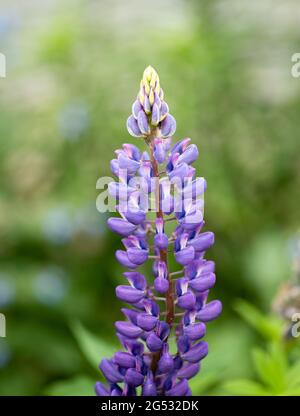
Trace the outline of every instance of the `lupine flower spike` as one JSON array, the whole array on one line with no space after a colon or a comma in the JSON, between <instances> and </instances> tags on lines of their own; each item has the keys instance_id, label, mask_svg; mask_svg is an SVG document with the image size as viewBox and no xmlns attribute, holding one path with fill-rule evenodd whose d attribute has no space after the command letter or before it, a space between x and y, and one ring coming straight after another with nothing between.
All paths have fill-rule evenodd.
<instances>
[{"instance_id":1,"label":"lupine flower spike","mask_svg":"<svg viewBox=\"0 0 300 416\"><path fill-rule=\"evenodd\" d=\"M195 177L195 170L192 165L198 156L198 148L187 137L172 146L172 138L176 129L176 121L169 111L157 73L150 65L144 72L137 97L132 107L132 113L127 121L127 129L132 136L143 138L149 150L142 152L134 144L124 144L122 149L116 151L116 158L111 161L111 170L118 180L109 184L109 194L116 198L119 217L109 218L108 225L112 230L122 236L123 250L116 250L117 261L128 270L123 273L128 283L116 287L116 296L130 306L121 309L126 320L115 322L116 332L124 350L115 353L113 357L102 359L100 369L107 381L107 385L97 382L95 388L97 396L189 396L191 392L188 381L199 372L201 362L208 352L208 345L203 339L206 332L206 322L213 320L221 313L222 306L219 300L208 301L208 293L215 283L215 263L204 259L204 253L214 244L214 233L207 231L203 233L203 194L206 188L205 179ZM152 262L153 278L148 278L138 269L148 261ZM173 255L179 267L172 272L168 266ZM154 209L149 210L149 201L155 200ZM175 223L170 236L166 231Z\"/></svg>"}]
</instances>

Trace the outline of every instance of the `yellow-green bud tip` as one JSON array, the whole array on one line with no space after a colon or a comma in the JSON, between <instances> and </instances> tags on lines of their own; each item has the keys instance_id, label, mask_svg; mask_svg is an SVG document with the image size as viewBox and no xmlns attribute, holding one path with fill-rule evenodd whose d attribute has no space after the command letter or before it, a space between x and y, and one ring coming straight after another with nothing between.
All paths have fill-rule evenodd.
<instances>
[{"instance_id":1,"label":"yellow-green bud tip","mask_svg":"<svg viewBox=\"0 0 300 416\"><path fill-rule=\"evenodd\" d=\"M141 86L144 86L146 94L149 95L151 89L155 90L156 93L159 93L160 89L159 77L157 73L153 67L152 66L148 66L144 71L142 80L141 81Z\"/></svg>"}]
</instances>

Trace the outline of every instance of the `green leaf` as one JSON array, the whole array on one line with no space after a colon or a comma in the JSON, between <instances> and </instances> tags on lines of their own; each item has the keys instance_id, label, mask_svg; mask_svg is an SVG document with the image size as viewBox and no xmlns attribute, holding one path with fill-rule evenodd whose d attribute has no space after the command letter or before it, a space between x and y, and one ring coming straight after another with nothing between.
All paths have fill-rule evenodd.
<instances>
[{"instance_id":1,"label":"green leaf","mask_svg":"<svg viewBox=\"0 0 300 416\"><path fill-rule=\"evenodd\" d=\"M87 359L94 369L97 369L100 362L102 358L109 357L111 356L115 349L115 346L103 340L99 337L95 335L82 326L79 322L74 322L71 326L72 331L76 339L81 350Z\"/></svg>"},{"instance_id":2,"label":"green leaf","mask_svg":"<svg viewBox=\"0 0 300 416\"><path fill-rule=\"evenodd\" d=\"M215 372L209 372L211 373L200 374L189 381L189 384L192 391L194 395L198 395L202 394L206 392L219 382L219 373Z\"/></svg>"},{"instance_id":3,"label":"green leaf","mask_svg":"<svg viewBox=\"0 0 300 416\"><path fill-rule=\"evenodd\" d=\"M251 304L243 300L238 300L235 304L234 308L239 315L251 326L256 330L266 339L272 341L277 341L281 339L282 331L282 324L280 320L274 317L270 316L265 316Z\"/></svg>"},{"instance_id":4,"label":"green leaf","mask_svg":"<svg viewBox=\"0 0 300 416\"><path fill-rule=\"evenodd\" d=\"M271 395L270 391L265 388L260 384L256 382L250 380L244 379L238 379L230 381L224 383L223 388L228 394L235 395L243 395L258 396L262 396Z\"/></svg>"},{"instance_id":5,"label":"green leaf","mask_svg":"<svg viewBox=\"0 0 300 416\"><path fill-rule=\"evenodd\" d=\"M289 388L282 393L281 396L300 396L300 386L298 387L296 387L292 388L294 387Z\"/></svg>"},{"instance_id":6,"label":"green leaf","mask_svg":"<svg viewBox=\"0 0 300 416\"><path fill-rule=\"evenodd\" d=\"M249 345L253 345L253 332L242 322L240 320L234 319L215 326L213 323L207 335L207 342L209 343L210 351L211 352L201 364L201 369L200 376L203 377L206 373L218 375L219 382L234 378L247 378L252 369L252 364L249 355ZM238 366L231 365L234 362L239 362ZM239 337L235 335L239 333Z\"/></svg>"},{"instance_id":7,"label":"green leaf","mask_svg":"<svg viewBox=\"0 0 300 416\"><path fill-rule=\"evenodd\" d=\"M284 353L278 345L273 344L270 348L270 352L266 352L260 349L255 349L253 352L253 359L255 368L258 375L262 381L264 383L271 388L274 393L278 394L282 392L286 387L285 379L286 367L286 359Z\"/></svg>"},{"instance_id":8,"label":"green leaf","mask_svg":"<svg viewBox=\"0 0 300 416\"><path fill-rule=\"evenodd\" d=\"M78 377L71 379L56 382L48 386L45 391L45 395L58 396L94 396L95 394L93 389L94 383L95 385L95 380L86 376L78 376Z\"/></svg>"},{"instance_id":9,"label":"green leaf","mask_svg":"<svg viewBox=\"0 0 300 416\"><path fill-rule=\"evenodd\" d=\"M278 366L277 367L280 371L283 377L285 377L288 367L288 362L286 353L284 349L281 344L281 343L274 342L270 344L269 349L270 353L270 357L273 362L274 366Z\"/></svg>"},{"instance_id":10,"label":"green leaf","mask_svg":"<svg viewBox=\"0 0 300 416\"><path fill-rule=\"evenodd\" d=\"M286 378L287 385L290 387L295 387L300 388L300 362L298 362L291 367L290 367L287 373Z\"/></svg>"}]
</instances>

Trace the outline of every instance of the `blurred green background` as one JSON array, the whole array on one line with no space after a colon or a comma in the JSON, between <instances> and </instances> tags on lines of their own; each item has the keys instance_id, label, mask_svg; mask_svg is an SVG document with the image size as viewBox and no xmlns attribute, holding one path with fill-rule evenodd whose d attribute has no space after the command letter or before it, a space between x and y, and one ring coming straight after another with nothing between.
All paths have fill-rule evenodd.
<instances>
[{"instance_id":1,"label":"blurred green background","mask_svg":"<svg viewBox=\"0 0 300 416\"><path fill-rule=\"evenodd\" d=\"M115 149L125 142L142 143L128 135L125 126L144 68L150 64L158 71L167 101L178 125L175 140L188 135L199 146L198 174L208 181L205 212L207 228L215 232L217 244L206 255L217 262L217 284L210 296L222 299L224 310L222 317L207 327L210 352L196 381L194 392L219 395L221 383L234 378L255 378L250 349L265 342L237 313L237 299L243 299L255 306L268 322L272 301L281 283L291 278L291 242L299 228L300 178L300 142L299 138L300 80L291 76L291 56L300 49L299 15L300 7L298 0L279 1L199 0L150 1L94 0L27 0L23 2L0 0L0 50L7 58L7 77L0 79L0 312L5 314L7 322L7 338L0 338L0 394L93 394L93 384L99 377L96 364L108 349L111 354L117 342L113 332L113 321L120 317L120 302L115 299L114 288L122 279L122 270L115 260L114 251L122 243L106 226L106 215L98 213L95 206L97 177L110 174L109 163ZM247 315L245 303L242 314Z\"/></svg>"}]
</instances>

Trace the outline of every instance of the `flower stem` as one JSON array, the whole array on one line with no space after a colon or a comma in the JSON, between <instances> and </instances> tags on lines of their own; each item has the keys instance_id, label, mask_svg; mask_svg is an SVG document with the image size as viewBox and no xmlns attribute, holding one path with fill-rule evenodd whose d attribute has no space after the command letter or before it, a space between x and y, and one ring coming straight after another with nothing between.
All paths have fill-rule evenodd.
<instances>
[{"instance_id":1,"label":"flower stem","mask_svg":"<svg viewBox=\"0 0 300 416\"><path fill-rule=\"evenodd\" d=\"M157 185L155 189L156 215L156 217L164 219L163 212L161 208L161 192L159 184L159 173L158 164L154 157L154 150L153 141L149 139L150 155L153 172L153 176L157 179ZM166 294L166 300L165 298L166 306L166 322L172 327L174 320L174 305L173 286L173 282L170 280L168 272L169 288ZM168 271L168 253L167 249L159 249L159 259L165 263ZM153 355L152 363L151 368L155 375L157 369L157 365L161 354L160 350L159 352ZM153 136L155 138L155 131Z\"/></svg>"}]
</instances>

